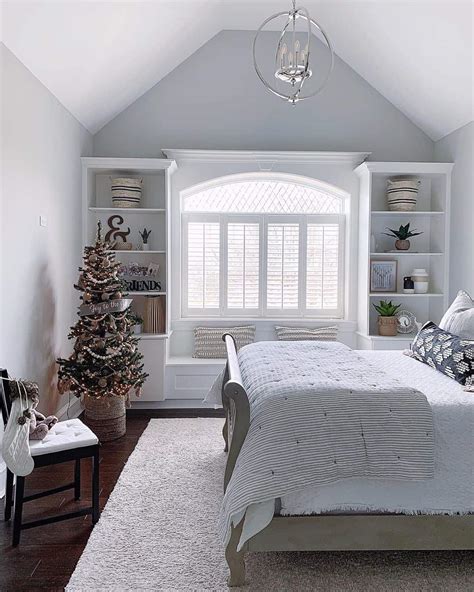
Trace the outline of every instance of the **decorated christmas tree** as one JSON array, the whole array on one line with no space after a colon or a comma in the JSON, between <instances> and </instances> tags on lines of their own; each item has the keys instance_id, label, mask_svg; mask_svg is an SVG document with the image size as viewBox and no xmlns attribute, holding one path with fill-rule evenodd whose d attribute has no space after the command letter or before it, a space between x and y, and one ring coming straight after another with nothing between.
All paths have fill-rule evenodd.
<instances>
[{"instance_id":1,"label":"decorated christmas tree","mask_svg":"<svg viewBox=\"0 0 474 592\"><path fill-rule=\"evenodd\" d=\"M130 306L133 300L125 298L124 283L119 274L120 263L115 261L115 256L108 243L101 241L101 225L99 221L96 242L94 246L85 247L78 283L74 287L82 293L77 322L71 329L69 339L75 339L74 350L68 359L59 359L58 388L61 393L71 392L78 397L85 395L86 414L87 416L87 400L102 401L110 408L111 400L118 397L127 402L131 389L139 396L147 375L143 370L142 355L138 349L138 340L133 334L134 315Z\"/></svg>"}]
</instances>

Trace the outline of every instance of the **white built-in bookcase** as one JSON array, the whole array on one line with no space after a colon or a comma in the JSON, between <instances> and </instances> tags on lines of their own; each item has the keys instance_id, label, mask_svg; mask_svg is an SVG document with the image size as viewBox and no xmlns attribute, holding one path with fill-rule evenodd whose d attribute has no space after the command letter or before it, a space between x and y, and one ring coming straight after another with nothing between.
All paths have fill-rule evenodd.
<instances>
[{"instance_id":1,"label":"white built-in bookcase","mask_svg":"<svg viewBox=\"0 0 474 592\"><path fill-rule=\"evenodd\" d=\"M162 287L160 292L130 292L129 295L133 300L132 308L143 316L146 296L161 295L166 303L166 328L164 333L158 334L143 333L136 336L140 338L140 349L144 356L145 371L150 375L145 384L141 401L156 401L164 399L164 371L166 356L166 342L169 335L169 308L167 300L167 290L169 283L170 255L167 248L169 228L170 176L176 167L175 161L168 159L140 158L122 158L82 157L83 204L83 246L92 245L95 240L98 220L102 221L102 233L104 237L108 230L107 220L116 213L124 218L123 229L130 228L131 232L126 240L135 246L132 251L115 251L117 261L146 265L152 262L160 265L160 273L158 277ZM142 197L140 207L136 208L118 208L113 206L111 194L111 181L112 177L130 177L143 179ZM138 232L144 228L151 229L152 233L149 240L150 250L145 252L140 248L142 241Z\"/></svg>"},{"instance_id":2,"label":"white built-in bookcase","mask_svg":"<svg viewBox=\"0 0 474 592\"><path fill-rule=\"evenodd\" d=\"M414 336L380 337L377 331L377 313L372 305L382 299L389 299L415 314L418 322L439 321L448 304L450 190L452 163L443 163L364 162L354 170L360 178L358 290L358 344L360 348L377 349L404 349ZM388 211L386 194L387 180L399 176L421 179L416 208L414 212L398 212ZM372 260L397 260L397 290L392 293L370 293L370 264ZM394 250L394 240L383 234L387 227L395 228L408 223L424 234L411 238L410 251L386 252ZM430 284L428 294L403 294L403 277L411 275L413 268L424 268L429 272ZM372 234L375 239L375 249L371 239Z\"/></svg>"}]
</instances>

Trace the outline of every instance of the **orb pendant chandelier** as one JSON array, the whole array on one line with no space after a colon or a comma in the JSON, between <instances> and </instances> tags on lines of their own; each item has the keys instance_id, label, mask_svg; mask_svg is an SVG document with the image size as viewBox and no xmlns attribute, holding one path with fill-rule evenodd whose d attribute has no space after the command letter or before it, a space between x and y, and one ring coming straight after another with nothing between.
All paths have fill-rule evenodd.
<instances>
[{"instance_id":1,"label":"orb pendant chandelier","mask_svg":"<svg viewBox=\"0 0 474 592\"><path fill-rule=\"evenodd\" d=\"M253 44L253 57L256 73L266 88L275 95L293 104L316 95L323 89L328 80L334 65L334 55L329 39L318 23L311 18L306 8L302 7L296 7L296 0L292 0L292 8L288 11L279 12L266 19L259 28L256 33ZM272 84L266 80L259 67L256 54L257 42L264 28L271 22L282 18L286 17L286 23L281 30L275 54L275 78L287 84L288 88L286 92L284 88L280 90ZM311 38L316 31L321 36L329 51L330 62L321 82L304 95L303 88L316 70L313 62L311 50ZM299 20L302 26L297 26Z\"/></svg>"}]
</instances>

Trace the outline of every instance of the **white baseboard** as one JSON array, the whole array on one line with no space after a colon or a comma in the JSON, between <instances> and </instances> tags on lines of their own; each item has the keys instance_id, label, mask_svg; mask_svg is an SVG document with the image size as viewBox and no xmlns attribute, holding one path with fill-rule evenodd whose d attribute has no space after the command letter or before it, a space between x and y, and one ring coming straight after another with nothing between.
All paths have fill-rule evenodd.
<instances>
[{"instance_id":1,"label":"white baseboard","mask_svg":"<svg viewBox=\"0 0 474 592\"><path fill-rule=\"evenodd\" d=\"M79 417L83 410L82 402L80 398L73 396L66 404L57 411L56 415L60 421L62 421Z\"/></svg>"},{"instance_id":2,"label":"white baseboard","mask_svg":"<svg viewBox=\"0 0 474 592\"><path fill-rule=\"evenodd\" d=\"M131 409L136 410L169 409L219 409L221 406L209 403L205 403L202 398L200 399L171 399L160 401L144 401L132 402Z\"/></svg>"}]
</instances>

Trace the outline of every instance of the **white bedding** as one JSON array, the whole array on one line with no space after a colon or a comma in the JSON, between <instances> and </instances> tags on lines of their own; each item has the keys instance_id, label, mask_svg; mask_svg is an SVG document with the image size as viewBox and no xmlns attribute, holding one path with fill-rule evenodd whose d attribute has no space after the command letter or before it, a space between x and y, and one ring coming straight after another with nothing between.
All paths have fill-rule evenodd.
<instances>
[{"instance_id":1,"label":"white bedding","mask_svg":"<svg viewBox=\"0 0 474 592\"><path fill-rule=\"evenodd\" d=\"M285 515L312 514L333 511L366 511L434 514L474 513L474 393L463 391L462 386L428 366L397 351L360 351L359 353L372 362L376 362L385 373L403 379L404 383L423 392L429 401L433 412L435 455L435 476L433 480L413 482L389 480L350 479L318 487L307 488L282 497L281 513ZM251 523L254 519L258 522L265 519L254 509L254 518L248 513L246 525L250 532L255 530Z\"/></svg>"},{"instance_id":2,"label":"white bedding","mask_svg":"<svg viewBox=\"0 0 474 592\"><path fill-rule=\"evenodd\" d=\"M311 341L294 342L261 342L245 346L239 352L240 371L250 404L250 426L225 493L219 519L219 533L225 545L229 537L231 524L238 524L245 513L251 515L253 506L260 511L263 503L266 509L266 519L271 520L276 499L298 491L308 486L319 487L349 478L407 481L432 480L434 475L434 435L432 410L424 394L404 383L403 377L393 377L379 370L378 366L340 343L322 343ZM245 524L240 543L244 542L248 533ZM266 525L258 522L259 531Z\"/></svg>"}]
</instances>

